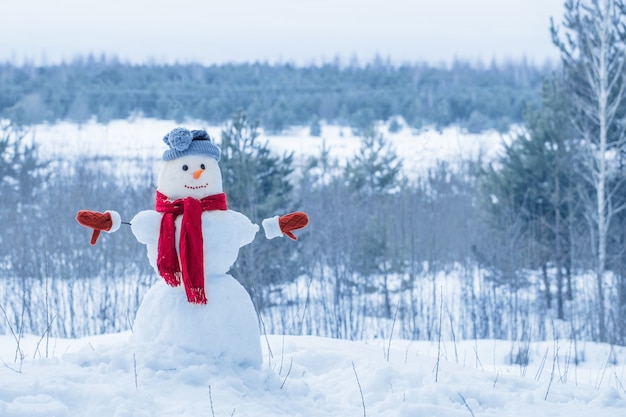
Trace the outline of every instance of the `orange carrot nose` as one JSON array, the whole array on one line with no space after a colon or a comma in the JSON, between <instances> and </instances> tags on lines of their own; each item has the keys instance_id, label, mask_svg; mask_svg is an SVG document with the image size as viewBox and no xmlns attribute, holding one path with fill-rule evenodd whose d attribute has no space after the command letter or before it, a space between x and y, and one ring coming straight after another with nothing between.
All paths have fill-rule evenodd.
<instances>
[{"instance_id":1,"label":"orange carrot nose","mask_svg":"<svg viewBox=\"0 0 626 417\"><path fill-rule=\"evenodd\" d=\"M200 169L196 171L193 174L194 179L198 179L202 174L204 171L204 169Z\"/></svg>"}]
</instances>

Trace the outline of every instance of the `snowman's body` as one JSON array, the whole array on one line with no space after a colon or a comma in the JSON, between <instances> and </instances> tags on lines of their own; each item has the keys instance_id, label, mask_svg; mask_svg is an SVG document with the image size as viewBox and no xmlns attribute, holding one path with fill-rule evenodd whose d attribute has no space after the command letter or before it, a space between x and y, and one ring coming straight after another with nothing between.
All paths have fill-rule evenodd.
<instances>
[{"instance_id":1,"label":"snowman's body","mask_svg":"<svg viewBox=\"0 0 626 417\"><path fill-rule=\"evenodd\" d=\"M236 211L228 210L226 211L210 211L202 213L202 225L204 264L205 275L214 275L227 273L238 257L239 249L253 241L259 227L251 222L247 217ZM137 240L147 246L147 253L150 263L158 274L156 262L158 240L162 214L152 210L148 210L138 213L131 221L131 228ZM176 219L176 246L178 251L180 246L180 233L183 214Z\"/></svg>"},{"instance_id":2,"label":"snowman's body","mask_svg":"<svg viewBox=\"0 0 626 417\"><path fill-rule=\"evenodd\" d=\"M195 304L188 302L183 285L174 288L160 280L147 292L137 313L133 327L133 338L137 343L168 347L174 346L210 359L226 361L245 366L260 366L262 358L257 314L247 291L227 272L236 259L240 248L253 240L258 228L246 216L231 210L206 212L202 214L202 224L204 244L204 270L207 304ZM132 221L132 229L139 242L146 244L148 257L153 268L158 272L156 265L158 234L162 214L151 210L138 213ZM177 248L179 243L181 217L176 220L177 230Z\"/></svg>"},{"instance_id":3,"label":"snowman's body","mask_svg":"<svg viewBox=\"0 0 626 417\"><path fill-rule=\"evenodd\" d=\"M227 271L237 259L239 249L253 241L259 228L242 214L231 210L204 211L201 216L202 224L204 275L204 286L207 304L195 304L188 301L183 284L174 288L161 279L147 292L137 313L133 328L133 340L140 345L156 347L156 351L173 347L198 355L206 360L225 361L240 365L259 367L262 361L258 318L249 294ZM197 199L222 192L221 172L214 158L198 155L190 155L167 161L159 177L157 190L173 200L190 197ZM157 273L158 242L163 214L152 210L139 212L131 221L132 230L138 241L146 245L149 261ZM176 251L180 255L180 237L181 223L185 214L181 214L175 220Z\"/></svg>"}]
</instances>

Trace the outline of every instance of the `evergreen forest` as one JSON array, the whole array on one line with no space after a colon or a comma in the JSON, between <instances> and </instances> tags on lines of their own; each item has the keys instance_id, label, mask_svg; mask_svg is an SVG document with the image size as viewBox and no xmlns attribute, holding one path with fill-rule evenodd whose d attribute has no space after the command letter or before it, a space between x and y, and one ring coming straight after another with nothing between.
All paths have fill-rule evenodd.
<instances>
[{"instance_id":1,"label":"evergreen forest","mask_svg":"<svg viewBox=\"0 0 626 417\"><path fill-rule=\"evenodd\" d=\"M304 209L312 221L295 245L282 239L245 246L231 272L248 289L258 311L262 331L269 333L311 334L343 338L470 339L494 338L512 340L511 363L525 363L530 340L598 341L626 345L626 33L626 2L567 1L563 22L551 24L551 37L562 58L558 65L539 68L524 62L488 66L457 62L447 68L419 64L394 66L379 59L363 65L335 63L308 67L256 63L205 67L198 65L129 65L112 59L88 57L56 66L0 65L0 217L3 227L0 237L0 331L73 337L128 329L145 290L157 279L146 260L144 250L125 229L91 247L73 217L79 209L107 210L113 207L128 218L153 201L156 181L149 168L153 161L95 158L85 161L45 159L26 139L32 124L67 120L80 124L94 117L101 122L138 115L181 121L191 118L221 125L222 173L230 207L247 215L255 223L275 214ZM409 179L403 173L403 161L373 122L400 119L416 130L457 125L473 133L495 128L511 137L496 160L467 159L440 162L421 178ZM278 133L292 126L311 126L311 134L319 134L320 121L350 126L361 138L361 149L343 164L324 147L303 166L295 166L292 154L275 155L259 137L262 131ZM121 175L123 164L133 164L141 174Z\"/></svg>"},{"instance_id":2,"label":"evergreen forest","mask_svg":"<svg viewBox=\"0 0 626 417\"><path fill-rule=\"evenodd\" d=\"M112 58L87 56L77 58L72 62L49 66L0 64L0 116L25 124L67 120L82 123L94 117L100 122L140 115L153 118L181 121L188 118L219 124L228 121L235 112L244 111L251 119L259 120L263 130L276 134L292 126L314 126L321 121L364 129L375 121L387 121L401 116L413 128L442 127L458 124L475 133L488 129L507 131L512 123L522 123L524 107L539 100L542 79L554 71L549 64L539 69L525 61L486 65L459 60L446 67L423 64L394 65L381 59L363 64L342 65L340 60L318 66L299 67L289 64L252 63L205 66L190 64L156 65L131 65Z\"/></svg>"}]
</instances>

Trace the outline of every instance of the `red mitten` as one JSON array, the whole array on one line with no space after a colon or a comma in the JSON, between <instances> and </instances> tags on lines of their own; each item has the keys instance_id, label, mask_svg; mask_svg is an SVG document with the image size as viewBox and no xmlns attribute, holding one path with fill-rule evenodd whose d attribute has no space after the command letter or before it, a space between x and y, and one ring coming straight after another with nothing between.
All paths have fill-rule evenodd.
<instances>
[{"instance_id":1,"label":"red mitten","mask_svg":"<svg viewBox=\"0 0 626 417\"><path fill-rule=\"evenodd\" d=\"M289 214L279 217L279 226L281 231L286 235L293 240L297 240L297 237L291 231L297 230L303 228L307 226L309 221L307 214L303 212L294 212Z\"/></svg>"},{"instance_id":2,"label":"red mitten","mask_svg":"<svg viewBox=\"0 0 626 417\"><path fill-rule=\"evenodd\" d=\"M101 231L110 231L113 226L113 221L111 212L107 212L103 213L89 210L82 210L78 212L76 219L81 225L93 229L93 233L90 241L91 245L95 245Z\"/></svg>"}]
</instances>

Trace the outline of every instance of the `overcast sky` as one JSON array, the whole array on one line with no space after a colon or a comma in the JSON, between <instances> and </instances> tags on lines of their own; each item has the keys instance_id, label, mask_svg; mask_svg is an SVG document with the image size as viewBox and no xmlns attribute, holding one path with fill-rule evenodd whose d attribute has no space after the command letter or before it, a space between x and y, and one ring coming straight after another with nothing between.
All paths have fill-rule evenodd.
<instances>
[{"instance_id":1,"label":"overcast sky","mask_svg":"<svg viewBox=\"0 0 626 417\"><path fill-rule=\"evenodd\" d=\"M556 59L557 53L550 41L549 20L552 15L558 24L562 19L564 0L257 0L98 0L0 0L0 61L13 60L21 63L25 59L51 63L88 53L114 55L126 61L188 62L216 63L249 61L290 62L306 64L332 60L336 55L346 60L355 55L364 62L378 54L395 62L427 61L433 63L448 62L456 57L484 61L526 58L539 65L548 58Z\"/></svg>"}]
</instances>

